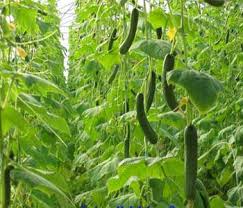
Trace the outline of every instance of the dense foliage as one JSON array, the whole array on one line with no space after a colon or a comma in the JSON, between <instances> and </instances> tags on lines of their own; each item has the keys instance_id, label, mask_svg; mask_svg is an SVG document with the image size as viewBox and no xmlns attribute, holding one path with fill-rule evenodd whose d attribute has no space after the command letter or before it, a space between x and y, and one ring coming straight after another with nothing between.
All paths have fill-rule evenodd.
<instances>
[{"instance_id":1,"label":"dense foliage","mask_svg":"<svg viewBox=\"0 0 243 208\"><path fill-rule=\"evenodd\" d=\"M0 147L1 177L0 200L2 208L13 207L52 207L86 207L149 206L158 208L170 206L204 208L243 207L243 69L243 6L240 0L226 1L216 7L199 0L154 0L146 1L116 0L77 0L75 6L75 20L70 29L69 74L66 80L63 74L65 49L60 44L59 20L55 0L41 1L24 0L0 2L0 36L1 40L0 63Z\"/></svg>"}]
</instances>

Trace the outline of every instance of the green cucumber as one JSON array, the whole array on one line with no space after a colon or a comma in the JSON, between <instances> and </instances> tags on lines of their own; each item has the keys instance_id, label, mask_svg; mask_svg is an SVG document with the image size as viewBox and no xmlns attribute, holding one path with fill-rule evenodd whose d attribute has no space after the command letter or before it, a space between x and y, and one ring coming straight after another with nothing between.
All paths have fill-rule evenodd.
<instances>
[{"instance_id":1,"label":"green cucumber","mask_svg":"<svg viewBox=\"0 0 243 208\"><path fill-rule=\"evenodd\" d=\"M185 166L185 193L187 201L195 201L196 191L197 169L197 155L198 143L197 139L198 139L197 135L197 131L195 126L191 124L185 128L184 137L184 146Z\"/></svg>"},{"instance_id":2,"label":"green cucumber","mask_svg":"<svg viewBox=\"0 0 243 208\"><path fill-rule=\"evenodd\" d=\"M156 29L157 39L161 39L162 37L162 27L160 27Z\"/></svg>"},{"instance_id":3,"label":"green cucumber","mask_svg":"<svg viewBox=\"0 0 243 208\"><path fill-rule=\"evenodd\" d=\"M137 96L136 104L137 116L138 121L141 127L146 139L152 144L156 144L158 140L158 137L156 133L151 126L146 116L146 114L144 108L144 95L141 93L140 92Z\"/></svg>"},{"instance_id":4,"label":"green cucumber","mask_svg":"<svg viewBox=\"0 0 243 208\"><path fill-rule=\"evenodd\" d=\"M125 127L125 133L124 148L124 154L125 158L129 158L130 154L130 123L128 122ZM124 105L124 111L125 113L129 112L129 99L126 99Z\"/></svg>"},{"instance_id":5,"label":"green cucumber","mask_svg":"<svg viewBox=\"0 0 243 208\"><path fill-rule=\"evenodd\" d=\"M117 74L119 69L119 65L117 63L114 67L114 68L111 75L110 76L108 80L108 84L112 84L112 83L114 80Z\"/></svg>"},{"instance_id":6,"label":"green cucumber","mask_svg":"<svg viewBox=\"0 0 243 208\"><path fill-rule=\"evenodd\" d=\"M153 102L154 97L156 88L156 73L153 71L151 71L148 81L147 90L145 96L145 106L146 112L148 112Z\"/></svg>"},{"instance_id":7,"label":"green cucumber","mask_svg":"<svg viewBox=\"0 0 243 208\"><path fill-rule=\"evenodd\" d=\"M12 169L13 169L15 168L11 165L9 165L5 168L4 173L4 181L5 197L5 203L6 207L9 207L10 206L11 196L11 181L10 174Z\"/></svg>"},{"instance_id":8,"label":"green cucumber","mask_svg":"<svg viewBox=\"0 0 243 208\"><path fill-rule=\"evenodd\" d=\"M173 111L177 109L178 105L178 103L175 96L173 86L168 84L166 79L167 73L168 72L174 69L174 55L170 54L167 54L165 57L163 65L162 82L163 91L164 97L168 107Z\"/></svg>"},{"instance_id":9,"label":"green cucumber","mask_svg":"<svg viewBox=\"0 0 243 208\"><path fill-rule=\"evenodd\" d=\"M117 31L117 30L118 29L114 28L110 37L108 47L108 52L111 52L112 50L114 41L118 38L116 37Z\"/></svg>"},{"instance_id":10,"label":"green cucumber","mask_svg":"<svg viewBox=\"0 0 243 208\"><path fill-rule=\"evenodd\" d=\"M139 16L139 12L137 8L134 8L132 11L131 18L130 29L128 34L126 38L123 42L120 47L120 53L122 54L126 54L131 46L135 37L137 29L138 22Z\"/></svg>"},{"instance_id":11,"label":"green cucumber","mask_svg":"<svg viewBox=\"0 0 243 208\"><path fill-rule=\"evenodd\" d=\"M205 2L213 6L218 7L223 6L223 5L225 2L225 0L204 0Z\"/></svg>"}]
</instances>

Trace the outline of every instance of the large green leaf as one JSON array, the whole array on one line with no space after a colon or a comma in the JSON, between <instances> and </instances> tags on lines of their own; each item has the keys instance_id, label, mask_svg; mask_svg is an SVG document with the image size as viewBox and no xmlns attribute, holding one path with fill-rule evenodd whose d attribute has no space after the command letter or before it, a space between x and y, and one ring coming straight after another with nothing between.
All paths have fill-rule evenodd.
<instances>
[{"instance_id":1,"label":"large green leaf","mask_svg":"<svg viewBox=\"0 0 243 208\"><path fill-rule=\"evenodd\" d=\"M12 107L10 106L8 106L2 110L2 117L3 121L4 121L2 125L3 125L3 132L4 134L8 132L11 128L17 128L22 131L26 131L28 128L28 124L22 115L16 110Z\"/></svg>"},{"instance_id":2,"label":"large green leaf","mask_svg":"<svg viewBox=\"0 0 243 208\"><path fill-rule=\"evenodd\" d=\"M165 14L163 10L160 8L158 8L153 10L149 13L148 18L148 20L152 25L155 29L161 27L165 27L167 20L168 22L167 14Z\"/></svg>"},{"instance_id":3,"label":"large green leaf","mask_svg":"<svg viewBox=\"0 0 243 208\"><path fill-rule=\"evenodd\" d=\"M17 24L17 29L18 27L21 32L27 32L25 31L32 33L37 31L38 30L38 26L36 22L37 16L37 10L36 10L32 8L28 8L24 7L19 4L15 4L11 9L13 13L15 20Z\"/></svg>"},{"instance_id":4,"label":"large green leaf","mask_svg":"<svg viewBox=\"0 0 243 208\"><path fill-rule=\"evenodd\" d=\"M160 40L156 40L153 39L149 40L141 40L137 42L135 42L132 46L130 50L133 50L141 53L141 52L148 55L153 58L163 60L165 56L165 55L169 53L171 49L171 45L168 41Z\"/></svg>"},{"instance_id":5,"label":"large green leaf","mask_svg":"<svg viewBox=\"0 0 243 208\"><path fill-rule=\"evenodd\" d=\"M171 111L166 113L160 114L158 115L158 119L159 118L161 122L174 127L180 129L184 128L186 124L186 122L185 118L182 113L176 112Z\"/></svg>"},{"instance_id":6,"label":"large green leaf","mask_svg":"<svg viewBox=\"0 0 243 208\"><path fill-rule=\"evenodd\" d=\"M221 83L211 76L203 72L199 72L194 70L174 70L170 72L169 71L167 78L168 82L176 84L182 87L187 91L190 98L192 102L197 108L201 113L205 113L211 109L214 105L217 99L218 94L223 88Z\"/></svg>"},{"instance_id":7,"label":"large green leaf","mask_svg":"<svg viewBox=\"0 0 243 208\"><path fill-rule=\"evenodd\" d=\"M29 90L35 90L35 91L40 93L43 95L47 95L48 92L59 94L66 95L59 87L50 81L35 75L27 73L17 72L12 71L2 70L0 73L3 76L7 77L11 77L14 79L18 79L24 82L24 83Z\"/></svg>"},{"instance_id":8,"label":"large green leaf","mask_svg":"<svg viewBox=\"0 0 243 208\"><path fill-rule=\"evenodd\" d=\"M66 194L59 188L54 184L42 176L28 169L21 166L17 166L13 171L12 169L12 175L15 180L19 181L23 181L32 187L32 188L35 187L41 190L42 191L47 191L45 190L51 191L56 194L57 194L58 197L62 197L62 198L65 202L65 206L70 207L75 207L72 202Z\"/></svg>"},{"instance_id":9,"label":"large green leaf","mask_svg":"<svg viewBox=\"0 0 243 208\"><path fill-rule=\"evenodd\" d=\"M22 93L18 96L19 102L19 106L31 114L38 117L40 120L42 122L47 125L47 126L60 132L66 134L70 136L71 135L69 127L67 123L64 118L61 117L51 113L47 111L45 107L37 100L32 96L28 94Z\"/></svg>"}]
</instances>

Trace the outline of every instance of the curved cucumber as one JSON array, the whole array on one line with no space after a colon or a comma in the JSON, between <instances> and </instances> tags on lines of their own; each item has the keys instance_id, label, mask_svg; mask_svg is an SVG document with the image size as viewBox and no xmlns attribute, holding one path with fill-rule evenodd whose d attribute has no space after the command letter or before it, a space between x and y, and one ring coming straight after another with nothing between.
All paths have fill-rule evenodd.
<instances>
[{"instance_id":1,"label":"curved cucumber","mask_svg":"<svg viewBox=\"0 0 243 208\"><path fill-rule=\"evenodd\" d=\"M128 35L121 45L120 48L120 53L122 54L126 54L131 46L136 34L138 22L139 16L139 12L137 8L134 8L132 11L131 18L130 29Z\"/></svg>"},{"instance_id":2,"label":"curved cucumber","mask_svg":"<svg viewBox=\"0 0 243 208\"><path fill-rule=\"evenodd\" d=\"M156 29L157 39L161 39L162 37L162 27L160 27Z\"/></svg>"},{"instance_id":3,"label":"curved cucumber","mask_svg":"<svg viewBox=\"0 0 243 208\"><path fill-rule=\"evenodd\" d=\"M139 95L138 93L136 104L137 114L137 118L140 125L142 129L147 140L152 144L156 144L158 139L158 137L156 133L151 126L146 116L144 108L144 97L142 93L140 93Z\"/></svg>"},{"instance_id":4,"label":"curved cucumber","mask_svg":"<svg viewBox=\"0 0 243 208\"><path fill-rule=\"evenodd\" d=\"M113 47L113 45L114 41L118 38L116 38L117 30L115 27L114 30L113 30L109 40L108 49L108 50L110 53Z\"/></svg>"},{"instance_id":5,"label":"curved cucumber","mask_svg":"<svg viewBox=\"0 0 243 208\"><path fill-rule=\"evenodd\" d=\"M153 102L154 97L156 88L156 73L153 71L152 70L148 81L148 88L146 94L145 106L146 112L148 112Z\"/></svg>"},{"instance_id":6,"label":"curved cucumber","mask_svg":"<svg viewBox=\"0 0 243 208\"><path fill-rule=\"evenodd\" d=\"M163 92L165 100L169 108L174 111L178 106L178 103L175 96L173 86L168 84L166 79L167 73L168 72L174 69L174 55L170 54L167 54L164 60L163 66L162 81Z\"/></svg>"},{"instance_id":7,"label":"curved cucumber","mask_svg":"<svg viewBox=\"0 0 243 208\"><path fill-rule=\"evenodd\" d=\"M117 74L119 69L119 65L117 64L116 64L113 70L111 75L110 76L108 80L108 84L112 84L112 83L114 80Z\"/></svg>"},{"instance_id":8,"label":"curved cucumber","mask_svg":"<svg viewBox=\"0 0 243 208\"><path fill-rule=\"evenodd\" d=\"M197 151L198 147L197 138L197 131L195 126L191 124L192 125L187 126L184 133L184 146L185 166L185 191L186 199L189 201L195 201L196 191L197 169Z\"/></svg>"},{"instance_id":9,"label":"curved cucumber","mask_svg":"<svg viewBox=\"0 0 243 208\"><path fill-rule=\"evenodd\" d=\"M219 7L224 5L223 4L225 3L225 0L204 0L205 2L213 6Z\"/></svg>"}]
</instances>

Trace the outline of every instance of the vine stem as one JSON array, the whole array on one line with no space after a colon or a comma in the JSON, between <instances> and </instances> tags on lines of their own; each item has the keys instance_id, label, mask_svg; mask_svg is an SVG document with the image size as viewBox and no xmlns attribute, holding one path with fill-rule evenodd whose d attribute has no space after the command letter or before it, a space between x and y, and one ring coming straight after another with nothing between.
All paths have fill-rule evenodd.
<instances>
[{"instance_id":1,"label":"vine stem","mask_svg":"<svg viewBox=\"0 0 243 208\"><path fill-rule=\"evenodd\" d=\"M181 34L184 47L184 52L185 62L187 66L187 60L188 56L187 49L187 43L185 33L185 28L184 21L185 23L184 16L184 5L185 1L184 3L185 0L181 0Z\"/></svg>"},{"instance_id":2,"label":"vine stem","mask_svg":"<svg viewBox=\"0 0 243 208\"><path fill-rule=\"evenodd\" d=\"M128 108L129 103L128 96L129 82L128 69L127 71L128 65L128 57L126 53L122 58L122 67L124 74L124 82L125 100L125 113L127 113L129 109ZM128 122L126 125L125 123L125 131L124 148L124 157L127 158L129 157L130 153L130 127ZM126 13L125 4L123 7L123 38L126 38L126 31L127 27L126 18Z\"/></svg>"},{"instance_id":3,"label":"vine stem","mask_svg":"<svg viewBox=\"0 0 243 208\"><path fill-rule=\"evenodd\" d=\"M5 187L5 166L4 149L3 133L2 130L2 106L0 106L0 146L1 168L1 198L2 208L6 208L6 203L5 205L6 199L5 201L6 196Z\"/></svg>"}]
</instances>

